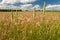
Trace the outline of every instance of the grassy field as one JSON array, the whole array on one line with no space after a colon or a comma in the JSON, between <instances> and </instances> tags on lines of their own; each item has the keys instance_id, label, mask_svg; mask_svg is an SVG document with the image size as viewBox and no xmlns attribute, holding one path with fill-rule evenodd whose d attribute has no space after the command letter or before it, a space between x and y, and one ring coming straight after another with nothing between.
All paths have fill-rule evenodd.
<instances>
[{"instance_id":1,"label":"grassy field","mask_svg":"<svg viewBox=\"0 0 60 40\"><path fill-rule=\"evenodd\" d=\"M41 12L36 12L36 15L34 19L33 16L33 12L0 12L0 40L60 40L60 12L46 12L45 15Z\"/></svg>"}]
</instances>

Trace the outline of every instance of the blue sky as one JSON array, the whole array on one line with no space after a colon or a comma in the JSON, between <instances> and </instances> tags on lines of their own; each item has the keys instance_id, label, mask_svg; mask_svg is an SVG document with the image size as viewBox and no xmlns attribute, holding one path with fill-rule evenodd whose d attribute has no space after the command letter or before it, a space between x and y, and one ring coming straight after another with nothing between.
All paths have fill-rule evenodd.
<instances>
[{"instance_id":1,"label":"blue sky","mask_svg":"<svg viewBox=\"0 0 60 40\"><path fill-rule=\"evenodd\" d=\"M9 9L13 8L14 9L34 9L32 8L36 7L36 9L42 9L43 8L44 0L0 0L0 9ZM46 0L46 9L49 10L60 10L60 0Z\"/></svg>"}]
</instances>

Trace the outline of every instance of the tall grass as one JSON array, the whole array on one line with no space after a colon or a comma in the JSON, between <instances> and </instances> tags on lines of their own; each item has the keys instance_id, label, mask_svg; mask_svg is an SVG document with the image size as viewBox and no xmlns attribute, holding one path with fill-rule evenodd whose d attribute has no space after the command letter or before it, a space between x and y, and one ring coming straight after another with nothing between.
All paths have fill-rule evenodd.
<instances>
[{"instance_id":1,"label":"tall grass","mask_svg":"<svg viewBox=\"0 0 60 40\"><path fill-rule=\"evenodd\" d=\"M42 20L44 23L46 11L46 4L45 0L44 0L43 11L43 16Z\"/></svg>"},{"instance_id":2,"label":"tall grass","mask_svg":"<svg viewBox=\"0 0 60 40\"><path fill-rule=\"evenodd\" d=\"M60 21L59 21L60 19L57 20L50 19L49 21L48 19L44 19L45 21L40 22L40 21L36 22L36 19L33 20L33 19L31 18L32 19L32 22L30 22L31 20L29 20L29 22L27 22L27 21L29 18L27 18L27 20L25 19L25 17L23 17L23 20L22 19L19 20L19 19L17 21L21 21L21 22L18 22L19 24L17 26L13 20L12 22L14 22L13 25L11 25L11 22L8 22L8 24L6 22L2 21L0 22L0 40L60 40ZM17 18L19 17L18 15L19 15L19 14L16 14L16 16L18 16ZM47 17L45 16L45 18L48 18L49 16L47 16ZM14 17L12 16L12 19L14 19ZM16 13L18 13L16 9ZM36 14L34 13L34 15ZM20 14L21 15L21 14ZM32 14L31 15L32 15ZM59 15L59 14L58 14ZM27 17L27 16L26 16ZM36 16L35 16L36 17ZM57 16L56 17L57 17ZM60 17L60 16L59 16ZM16 19L16 18L15 18ZM40 19L39 19L40 20ZM47 21L46 20L47 20Z\"/></svg>"},{"instance_id":3,"label":"tall grass","mask_svg":"<svg viewBox=\"0 0 60 40\"><path fill-rule=\"evenodd\" d=\"M18 24L18 10L16 10L16 21Z\"/></svg>"},{"instance_id":4,"label":"tall grass","mask_svg":"<svg viewBox=\"0 0 60 40\"><path fill-rule=\"evenodd\" d=\"M46 10L46 2L44 0L43 10L43 14L45 14Z\"/></svg>"},{"instance_id":5,"label":"tall grass","mask_svg":"<svg viewBox=\"0 0 60 40\"><path fill-rule=\"evenodd\" d=\"M11 20L13 23L14 15L12 9L11 12Z\"/></svg>"},{"instance_id":6,"label":"tall grass","mask_svg":"<svg viewBox=\"0 0 60 40\"><path fill-rule=\"evenodd\" d=\"M33 13L33 18L37 17L36 16L36 8L34 8Z\"/></svg>"}]
</instances>

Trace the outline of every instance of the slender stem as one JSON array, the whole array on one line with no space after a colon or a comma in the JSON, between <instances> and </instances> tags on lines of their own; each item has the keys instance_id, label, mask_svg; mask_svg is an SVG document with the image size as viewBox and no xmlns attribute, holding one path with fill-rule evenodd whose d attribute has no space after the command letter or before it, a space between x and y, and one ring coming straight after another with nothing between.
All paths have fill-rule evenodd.
<instances>
[{"instance_id":1,"label":"slender stem","mask_svg":"<svg viewBox=\"0 0 60 40\"><path fill-rule=\"evenodd\" d=\"M45 0L44 1L43 10L43 14L42 21L46 20L45 19L46 8L46 4Z\"/></svg>"},{"instance_id":2,"label":"slender stem","mask_svg":"<svg viewBox=\"0 0 60 40\"><path fill-rule=\"evenodd\" d=\"M43 14L45 14L46 8L46 4L45 0L44 1L43 12Z\"/></svg>"},{"instance_id":3,"label":"slender stem","mask_svg":"<svg viewBox=\"0 0 60 40\"><path fill-rule=\"evenodd\" d=\"M36 14L36 8L34 8L33 13L33 17L35 20Z\"/></svg>"},{"instance_id":4,"label":"slender stem","mask_svg":"<svg viewBox=\"0 0 60 40\"><path fill-rule=\"evenodd\" d=\"M18 10L16 10L16 20L18 24Z\"/></svg>"},{"instance_id":5,"label":"slender stem","mask_svg":"<svg viewBox=\"0 0 60 40\"><path fill-rule=\"evenodd\" d=\"M12 17L11 21L13 22L13 11L11 9L11 17Z\"/></svg>"}]
</instances>

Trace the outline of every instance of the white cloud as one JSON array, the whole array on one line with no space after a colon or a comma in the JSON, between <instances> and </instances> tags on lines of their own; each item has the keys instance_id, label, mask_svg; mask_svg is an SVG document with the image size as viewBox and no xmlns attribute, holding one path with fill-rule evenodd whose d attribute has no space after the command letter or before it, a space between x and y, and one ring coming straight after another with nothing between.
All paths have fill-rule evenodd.
<instances>
[{"instance_id":1,"label":"white cloud","mask_svg":"<svg viewBox=\"0 0 60 40\"><path fill-rule=\"evenodd\" d=\"M60 4L58 5L50 5L46 6L46 9L49 10L60 10Z\"/></svg>"},{"instance_id":2,"label":"white cloud","mask_svg":"<svg viewBox=\"0 0 60 40\"><path fill-rule=\"evenodd\" d=\"M36 8L36 10L41 10L41 7L38 5L36 5L32 8Z\"/></svg>"},{"instance_id":3,"label":"white cloud","mask_svg":"<svg viewBox=\"0 0 60 40\"><path fill-rule=\"evenodd\" d=\"M8 3L12 4L20 2L21 3L26 3L31 2L35 2L37 0L2 0L2 2L0 4L7 4Z\"/></svg>"},{"instance_id":4,"label":"white cloud","mask_svg":"<svg viewBox=\"0 0 60 40\"><path fill-rule=\"evenodd\" d=\"M0 4L0 9L20 9L20 7L19 6L9 5L9 6L5 4L4 5Z\"/></svg>"},{"instance_id":5,"label":"white cloud","mask_svg":"<svg viewBox=\"0 0 60 40\"><path fill-rule=\"evenodd\" d=\"M40 6L38 5L33 6L33 4L26 4L29 2L33 2L37 0L2 0L2 2L0 4L0 9L13 9L11 8L15 9L19 9L26 10L32 10L35 6L37 10L40 9ZM25 4L20 4L20 6L14 6L13 4L17 2L20 2ZM9 3L12 5L7 5Z\"/></svg>"},{"instance_id":6,"label":"white cloud","mask_svg":"<svg viewBox=\"0 0 60 40\"><path fill-rule=\"evenodd\" d=\"M41 9L39 5L32 6L34 5L30 4L24 4L19 6L9 5L9 6L5 4L4 5L0 4L0 9L17 9L28 10L33 10L33 9L35 6L36 10L40 10Z\"/></svg>"},{"instance_id":7,"label":"white cloud","mask_svg":"<svg viewBox=\"0 0 60 40\"><path fill-rule=\"evenodd\" d=\"M19 6L9 5L9 6L5 4L3 5L4 4L0 4L0 9L19 9L26 10L30 10L32 8L32 4L24 4Z\"/></svg>"},{"instance_id":8,"label":"white cloud","mask_svg":"<svg viewBox=\"0 0 60 40\"><path fill-rule=\"evenodd\" d=\"M32 4L23 4L25 5L21 5L20 8L24 10L27 10L32 8Z\"/></svg>"},{"instance_id":9,"label":"white cloud","mask_svg":"<svg viewBox=\"0 0 60 40\"><path fill-rule=\"evenodd\" d=\"M21 3L26 3L31 2L35 2L37 0L20 0Z\"/></svg>"},{"instance_id":10,"label":"white cloud","mask_svg":"<svg viewBox=\"0 0 60 40\"><path fill-rule=\"evenodd\" d=\"M28 10L32 10L35 6L38 10L39 9L39 5L32 6L34 5L30 4L26 4L29 3L37 1L35 0L2 0L2 2L0 2L0 9L13 9L11 8L15 9L19 9ZM24 4L22 5L21 3L20 6L15 6L12 4L18 3L19 2ZM7 4L11 4L12 5L7 5Z\"/></svg>"},{"instance_id":11,"label":"white cloud","mask_svg":"<svg viewBox=\"0 0 60 40\"><path fill-rule=\"evenodd\" d=\"M7 3L13 4L17 2L17 0L2 0L2 2L0 4L9 4Z\"/></svg>"},{"instance_id":12,"label":"white cloud","mask_svg":"<svg viewBox=\"0 0 60 40\"><path fill-rule=\"evenodd\" d=\"M36 10L41 10L40 6L38 5L34 5L34 6L31 4L24 4L23 6L22 4L20 8L24 10L24 9L27 10L34 10L32 9L36 8Z\"/></svg>"}]
</instances>

